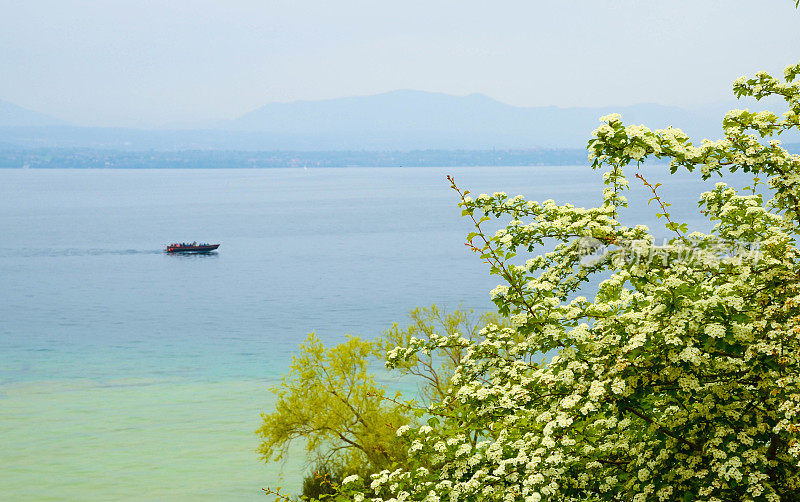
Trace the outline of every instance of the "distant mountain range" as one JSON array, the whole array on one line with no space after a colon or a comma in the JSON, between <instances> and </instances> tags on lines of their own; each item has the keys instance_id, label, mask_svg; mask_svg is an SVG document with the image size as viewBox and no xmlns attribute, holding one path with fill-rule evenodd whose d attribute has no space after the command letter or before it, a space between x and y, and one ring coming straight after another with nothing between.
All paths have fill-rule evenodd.
<instances>
[{"instance_id":1,"label":"distant mountain range","mask_svg":"<svg viewBox=\"0 0 800 502\"><path fill-rule=\"evenodd\" d=\"M62 126L69 125L65 122L45 114L29 110L12 103L6 101L0 100L0 127L31 127L54 126Z\"/></svg>"},{"instance_id":2,"label":"distant mountain range","mask_svg":"<svg viewBox=\"0 0 800 502\"><path fill-rule=\"evenodd\" d=\"M400 150L465 150L553 148L569 149L584 148L601 115L614 112L621 113L626 123L643 123L652 128L676 125L698 140L720 137L722 115L731 108L750 106L730 102L689 109L655 104L588 108L522 107L511 106L479 94L462 97L422 91L400 90L372 96L267 104L234 120L219 123L212 128L187 128L179 130L152 130L71 126L51 117L0 101L0 148L99 148L129 150L279 150L292 151ZM785 141L798 141L794 135Z\"/></svg>"},{"instance_id":3,"label":"distant mountain range","mask_svg":"<svg viewBox=\"0 0 800 502\"><path fill-rule=\"evenodd\" d=\"M590 108L517 107L502 103L480 94L461 97L438 93L402 90L377 95L326 100L268 104L220 127L230 130L315 137L345 145L349 148L381 149L389 147L404 148L519 148L542 147L583 148L601 116L614 112L621 113L627 123L646 123L653 127L664 127L671 124L679 125L689 132L709 137L720 134L722 113L731 108L726 105L695 110L652 104Z\"/></svg>"}]
</instances>

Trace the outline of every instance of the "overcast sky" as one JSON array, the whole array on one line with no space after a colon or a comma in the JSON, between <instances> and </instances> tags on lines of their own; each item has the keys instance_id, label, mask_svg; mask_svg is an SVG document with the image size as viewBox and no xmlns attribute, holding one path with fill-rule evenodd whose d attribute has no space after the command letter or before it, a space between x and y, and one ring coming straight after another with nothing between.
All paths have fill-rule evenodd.
<instances>
[{"instance_id":1,"label":"overcast sky","mask_svg":"<svg viewBox=\"0 0 800 502\"><path fill-rule=\"evenodd\" d=\"M463 95L477 92L514 105L592 106L649 102L686 106L732 99L731 82L740 75L763 69L776 72L800 60L800 12L794 9L794 0L527 0L521 1L307 0L157 0L72 1L4 0L0 14L0 99L83 125L147 126L235 117L267 103L373 94L398 89L415 89Z\"/></svg>"}]
</instances>

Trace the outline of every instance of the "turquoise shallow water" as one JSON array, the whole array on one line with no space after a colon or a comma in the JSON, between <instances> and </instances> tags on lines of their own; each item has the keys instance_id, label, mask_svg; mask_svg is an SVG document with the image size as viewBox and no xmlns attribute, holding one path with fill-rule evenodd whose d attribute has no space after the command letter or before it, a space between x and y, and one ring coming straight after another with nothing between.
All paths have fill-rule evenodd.
<instances>
[{"instance_id":1,"label":"turquoise shallow water","mask_svg":"<svg viewBox=\"0 0 800 502\"><path fill-rule=\"evenodd\" d=\"M443 177L449 172L475 193L500 190L585 205L597 203L600 174L581 167L544 168L184 170L0 170L0 485L0 500L233 500L264 497L260 489L269 484L297 488L304 467L302 455L296 453L283 465L264 465L255 454L259 413L271 410L272 396L267 390L287 367L294 347L312 330L330 344L350 333L371 336L402 318L410 308L435 302L453 309L460 304L480 310L489 307L488 292L498 283L462 242L470 228L460 216L456 198ZM664 195L675 204L675 216L692 218L698 183L692 174L665 182ZM164 255L160 245L177 239L222 242L218 255L185 257ZM655 222L645 203L648 195L636 187L630 216ZM661 170L653 168L651 181L667 181Z\"/></svg>"},{"instance_id":2,"label":"turquoise shallow water","mask_svg":"<svg viewBox=\"0 0 800 502\"><path fill-rule=\"evenodd\" d=\"M3 453L0 467L4 473L2 500L110 500L133 499L166 500L218 500L259 498L259 486L281 479L281 465L261 465L250 452L254 449L253 425L260 409L269 405L263 382L246 380L203 383L174 380L136 380L108 381L67 380L4 385L2 399L0 449ZM285 466L293 474L302 466L295 462ZM290 475L287 481L297 483L295 475Z\"/></svg>"}]
</instances>

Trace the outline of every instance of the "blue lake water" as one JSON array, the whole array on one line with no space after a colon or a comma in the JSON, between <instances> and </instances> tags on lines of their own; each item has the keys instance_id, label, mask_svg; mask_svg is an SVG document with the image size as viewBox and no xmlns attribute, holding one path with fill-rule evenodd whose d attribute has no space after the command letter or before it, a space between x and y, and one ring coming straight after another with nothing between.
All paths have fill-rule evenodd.
<instances>
[{"instance_id":1,"label":"blue lake water","mask_svg":"<svg viewBox=\"0 0 800 502\"><path fill-rule=\"evenodd\" d=\"M373 336L403 318L410 308L436 303L452 309L460 305L478 310L490 308L488 293L498 282L462 243L471 226L460 215L456 197L444 177L449 173L474 193L499 191L590 206L599 203L600 172L581 167L509 168L379 168L232 170L0 170L0 499L17 500L207 500L262 498L262 486L281 484L295 489L301 479L302 457L297 454L284 465L264 465L254 452L260 412L269 412L273 401L268 389L288 367L293 349L312 330L328 343L337 343L348 333ZM669 177L663 167L647 168L649 181L664 183L663 196L673 202L674 216L707 229L697 218L695 201L702 185L694 174ZM221 242L217 255L169 256L161 251L167 241ZM630 220L662 228L645 202L650 196L632 179Z\"/></svg>"}]
</instances>

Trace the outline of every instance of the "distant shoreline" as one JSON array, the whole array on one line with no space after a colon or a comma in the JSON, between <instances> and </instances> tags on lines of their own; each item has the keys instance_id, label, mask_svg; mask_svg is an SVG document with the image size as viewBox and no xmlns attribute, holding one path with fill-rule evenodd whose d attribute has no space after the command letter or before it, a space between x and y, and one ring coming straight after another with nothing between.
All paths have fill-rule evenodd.
<instances>
[{"instance_id":1,"label":"distant shoreline","mask_svg":"<svg viewBox=\"0 0 800 502\"><path fill-rule=\"evenodd\" d=\"M192 169L213 168L320 168L343 167L474 167L573 165L588 164L586 149L448 150L372 151L247 151L221 150L147 151L131 151L78 148L70 149L50 148L45 149L13 149L0 150L0 168L29 168L36 169L59 168L92 169L104 168L119 169L170 169L181 168Z\"/></svg>"},{"instance_id":2,"label":"distant shoreline","mask_svg":"<svg viewBox=\"0 0 800 502\"><path fill-rule=\"evenodd\" d=\"M292 151L286 150L258 151L228 150L177 150L161 151L139 150L134 151L82 148L0 149L0 169L28 168L33 169L233 169L278 168L406 167L410 168L431 167L486 167L561 166L589 165L586 149L552 148L472 150L444 150L372 151L368 150ZM782 145L793 153L800 153L800 143ZM647 164L662 163L656 159Z\"/></svg>"}]
</instances>

